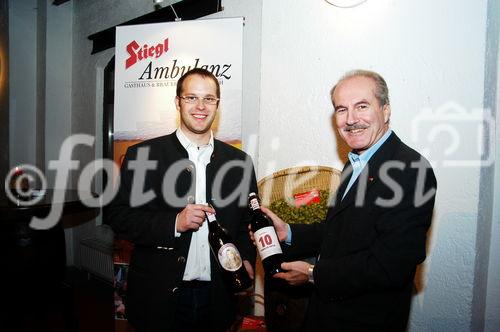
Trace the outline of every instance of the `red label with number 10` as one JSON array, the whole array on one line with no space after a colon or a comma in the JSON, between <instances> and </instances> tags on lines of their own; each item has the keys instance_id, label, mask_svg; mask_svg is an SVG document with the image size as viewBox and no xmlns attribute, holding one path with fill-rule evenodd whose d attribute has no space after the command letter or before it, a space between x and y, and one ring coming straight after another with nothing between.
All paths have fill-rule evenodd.
<instances>
[{"instance_id":1,"label":"red label with number 10","mask_svg":"<svg viewBox=\"0 0 500 332\"><path fill-rule=\"evenodd\" d=\"M255 240L261 259L265 259L269 256L276 254L281 254L282 252L280 245L273 227L269 225L268 227L264 227L256 231L254 235Z\"/></svg>"}]
</instances>

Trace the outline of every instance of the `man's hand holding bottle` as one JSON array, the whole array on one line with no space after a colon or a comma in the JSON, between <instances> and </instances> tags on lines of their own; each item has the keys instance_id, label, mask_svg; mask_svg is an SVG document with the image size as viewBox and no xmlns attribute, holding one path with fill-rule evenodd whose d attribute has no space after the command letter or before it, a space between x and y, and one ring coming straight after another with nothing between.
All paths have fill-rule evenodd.
<instances>
[{"instance_id":1,"label":"man's hand holding bottle","mask_svg":"<svg viewBox=\"0 0 500 332\"><path fill-rule=\"evenodd\" d=\"M215 213L215 210L211 207L204 204L187 204L185 208L177 215L176 224L176 228L177 232L181 233L185 232L189 230L197 231L203 224L205 220L205 213Z\"/></svg>"},{"instance_id":2,"label":"man's hand holding bottle","mask_svg":"<svg viewBox=\"0 0 500 332\"><path fill-rule=\"evenodd\" d=\"M313 282L312 270L315 266L303 261L295 261L291 262L283 262L280 266L282 271L273 274L273 278L283 279L284 280L291 285L299 285L309 282L307 281ZM289 230L289 225L268 208L261 206L260 209L272 222L278 238L280 242L284 242L287 239ZM251 239L255 242L254 234L249 225L249 232Z\"/></svg>"},{"instance_id":3,"label":"man's hand holding bottle","mask_svg":"<svg viewBox=\"0 0 500 332\"><path fill-rule=\"evenodd\" d=\"M262 205L261 209L272 221L280 242L284 242L286 240L288 232L288 224L285 222L279 217L269 209L263 206Z\"/></svg>"}]
</instances>

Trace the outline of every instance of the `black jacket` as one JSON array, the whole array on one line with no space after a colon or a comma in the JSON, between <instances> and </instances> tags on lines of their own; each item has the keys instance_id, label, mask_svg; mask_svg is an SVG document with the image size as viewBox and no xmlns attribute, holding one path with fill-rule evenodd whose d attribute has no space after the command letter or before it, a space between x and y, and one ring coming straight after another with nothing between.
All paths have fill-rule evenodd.
<instances>
[{"instance_id":1,"label":"black jacket","mask_svg":"<svg viewBox=\"0 0 500 332\"><path fill-rule=\"evenodd\" d=\"M193 202L195 190L195 168L193 163L189 161L187 152L182 146L174 133L168 135L142 142L128 149L121 169L120 187L117 195L107 209L110 223L117 237L127 239L134 243L134 247L129 268L126 308L129 321L141 331L169 331L177 302L177 288L182 279L186 263L192 232L182 233L180 237L175 237L174 228L176 216L188 202ZM226 228L238 247L243 259L255 262L255 249L249 238L247 226L251 216L246 204L248 192L257 190L256 181L251 158L239 149L214 139L214 151L206 170L207 186L206 190L207 202L212 202L217 213L217 220ZM213 319L211 329L216 331L225 329L234 321L236 308L234 296L227 291L216 262L211 254L212 305ZM146 174L143 192L152 190L156 197L146 204L135 207L130 206L130 194L133 183L133 171L128 169L131 162L136 159L141 148L149 153L148 160L157 162L155 170L148 170ZM243 190L243 195L225 205L222 200L239 188ZM226 165L230 161L236 161L240 165L227 169ZM245 162L247 172L241 166Z\"/></svg>"},{"instance_id":2,"label":"black jacket","mask_svg":"<svg viewBox=\"0 0 500 332\"><path fill-rule=\"evenodd\" d=\"M315 285L306 320L306 331L351 331L364 330L371 325L371 331L405 331L410 308L413 281L417 265L423 262L426 256L426 235L431 223L435 196L436 180L431 167L421 155L401 142L393 132L387 140L372 157L343 200L341 199L350 177L351 167L348 162L342 173L343 180L328 212L325 223L308 225L292 225L292 240L291 253L299 251L310 256L319 254L319 259L314 270ZM427 197L420 197L426 193Z\"/></svg>"}]
</instances>

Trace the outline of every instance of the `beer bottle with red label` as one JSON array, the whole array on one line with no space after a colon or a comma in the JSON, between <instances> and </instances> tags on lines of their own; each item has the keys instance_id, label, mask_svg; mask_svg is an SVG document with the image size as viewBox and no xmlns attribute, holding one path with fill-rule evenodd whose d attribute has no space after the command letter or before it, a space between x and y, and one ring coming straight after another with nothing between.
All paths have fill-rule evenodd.
<instances>
[{"instance_id":1,"label":"beer bottle with red label","mask_svg":"<svg viewBox=\"0 0 500 332\"><path fill-rule=\"evenodd\" d=\"M249 193L249 206L253 213L251 224L251 228L254 235L255 242L265 271L267 275L271 276L278 272L282 272L281 265L283 261L283 254L273 223L261 210L258 196L254 193Z\"/></svg>"},{"instance_id":2,"label":"beer bottle with red label","mask_svg":"<svg viewBox=\"0 0 500 332\"><path fill-rule=\"evenodd\" d=\"M245 290L252 286L252 282L244 265L240 254L226 230L220 225L216 218L215 214L205 212L208 223L209 232L208 237L211 250L222 271L225 280L232 292L237 293Z\"/></svg>"}]
</instances>

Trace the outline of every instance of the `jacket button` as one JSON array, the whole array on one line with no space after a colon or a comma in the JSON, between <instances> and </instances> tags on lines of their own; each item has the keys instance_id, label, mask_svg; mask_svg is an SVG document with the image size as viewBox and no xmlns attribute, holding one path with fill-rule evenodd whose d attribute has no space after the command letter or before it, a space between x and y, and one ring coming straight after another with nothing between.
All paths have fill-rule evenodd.
<instances>
[{"instance_id":1,"label":"jacket button","mask_svg":"<svg viewBox=\"0 0 500 332\"><path fill-rule=\"evenodd\" d=\"M186 171L189 172L195 171L194 170L194 166L193 165L189 165L186 167Z\"/></svg>"},{"instance_id":2,"label":"jacket button","mask_svg":"<svg viewBox=\"0 0 500 332\"><path fill-rule=\"evenodd\" d=\"M187 198L187 203L190 204L194 204L195 202L195 197L191 195L190 194Z\"/></svg>"},{"instance_id":3,"label":"jacket button","mask_svg":"<svg viewBox=\"0 0 500 332\"><path fill-rule=\"evenodd\" d=\"M172 293L175 293L178 289L178 287L176 287L172 289Z\"/></svg>"},{"instance_id":4,"label":"jacket button","mask_svg":"<svg viewBox=\"0 0 500 332\"><path fill-rule=\"evenodd\" d=\"M185 263L186 260L184 256L179 256L177 260L179 263Z\"/></svg>"}]
</instances>

